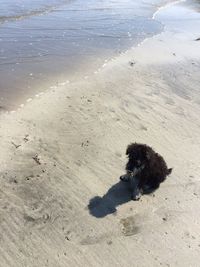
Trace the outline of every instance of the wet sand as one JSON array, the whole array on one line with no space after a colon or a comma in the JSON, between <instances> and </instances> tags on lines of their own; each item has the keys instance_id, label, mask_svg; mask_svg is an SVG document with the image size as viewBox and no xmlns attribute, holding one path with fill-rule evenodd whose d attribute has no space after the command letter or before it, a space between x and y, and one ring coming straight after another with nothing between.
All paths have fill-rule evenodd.
<instances>
[{"instance_id":1,"label":"wet sand","mask_svg":"<svg viewBox=\"0 0 200 267\"><path fill-rule=\"evenodd\" d=\"M131 50L106 64L101 70L85 79L53 88L29 102L21 109L14 113L4 114L0 117L1 153L0 230L0 253L2 266L16 267L27 266L134 266L198 266L200 259L200 221L198 211L200 204L199 163L200 145L200 99L199 94L200 44L196 39L200 33L175 30L168 24L165 32L145 41L142 45ZM153 195L143 196L139 202L131 202L128 188L118 180L123 171L126 162L125 151L127 144L134 141L146 143L150 145L164 157L169 166L174 168L172 174Z\"/></svg>"}]
</instances>

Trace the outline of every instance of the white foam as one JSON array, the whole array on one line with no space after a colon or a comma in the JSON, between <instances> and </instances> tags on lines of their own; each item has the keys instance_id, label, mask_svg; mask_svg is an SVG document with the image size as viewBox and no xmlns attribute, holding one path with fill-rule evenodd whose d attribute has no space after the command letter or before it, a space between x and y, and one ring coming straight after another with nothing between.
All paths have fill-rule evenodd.
<instances>
[{"instance_id":1,"label":"white foam","mask_svg":"<svg viewBox=\"0 0 200 267\"><path fill-rule=\"evenodd\" d=\"M157 14L158 13L162 10L169 7L182 2L185 2L187 0L179 0L172 2L160 7L156 10L156 13L155 11L152 17L152 19L156 19L155 18Z\"/></svg>"},{"instance_id":2,"label":"white foam","mask_svg":"<svg viewBox=\"0 0 200 267\"><path fill-rule=\"evenodd\" d=\"M63 86L70 83L70 81L68 80L64 81L66 82L62 82L58 83L58 85Z\"/></svg>"},{"instance_id":3,"label":"white foam","mask_svg":"<svg viewBox=\"0 0 200 267\"><path fill-rule=\"evenodd\" d=\"M57 84L60 86L62 86L66 85L66 82L61 82Z\"/></svg>"}]
</instances>

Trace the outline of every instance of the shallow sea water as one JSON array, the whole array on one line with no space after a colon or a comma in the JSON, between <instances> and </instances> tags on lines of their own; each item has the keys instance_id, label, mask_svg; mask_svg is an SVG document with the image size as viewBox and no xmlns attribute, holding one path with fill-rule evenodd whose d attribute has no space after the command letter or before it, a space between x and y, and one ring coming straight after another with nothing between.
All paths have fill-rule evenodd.
<instances>
[{"instance_id":1,"label":"shallow sea water","mask_svg":"<svg viewBox=\"0 0 200 267\"><path fill-rule=\"evenodd\" d=\"M66 81L72 77L88 75L103 64L105 60L109 60L130 48L138 44L143 40L160 32L163 30L163 25L158 21L152 19L152 15L160 6L165 5L167 1L156 0L152 1L130 0L103 0L99 1L93 0L34 0L0 0L0 104L3 110L8 110L15 109L21 102L39 92L48 89L49 87Z\"/></svg>"}]
</instances>

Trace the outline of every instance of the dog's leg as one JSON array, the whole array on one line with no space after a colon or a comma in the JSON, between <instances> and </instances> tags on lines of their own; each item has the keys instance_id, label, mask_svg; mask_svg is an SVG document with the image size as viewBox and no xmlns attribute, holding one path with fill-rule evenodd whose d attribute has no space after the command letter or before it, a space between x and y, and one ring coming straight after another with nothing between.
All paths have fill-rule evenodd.
<instances>
[{"instance_id":1,"label":"dog's leg","mask_svg":"<svg viewBox=\"0 0 200 267\"><path fill-rule=\"evenodd\" d=\"M135 167L133 171L127 170L127 173L124 175L120 176L120 180L126 182L130 181L131 179L131 177L136 177L137 174L141 172L144 168L146 166L142 165L138 168Z\"/></svg>"},{"instance_id":2,"label":"dog's leg","mask_svg":"<svg viewBox=\"0 0 200 267\"><path fill-rule=\"evenodd\" d=\"M143 189L143 193L146 194L150 194L154 192L155 190L159 188L159 183L152 185L146 184L144 185L142 189Z\"/></svg>"},{"instance_id":3,"label":"dog's leg","mask_svg":"<svg viewBox=\"0 0 200 267\"><path fill-rule=\"evenodd\" d=\"M132 176L130 180L131 186L131 190L132 192L131 196L132 200L139 200L141 196L141 191L139 187L139 178L136 177L138 176Z\"/></svg>"}]
</instances>

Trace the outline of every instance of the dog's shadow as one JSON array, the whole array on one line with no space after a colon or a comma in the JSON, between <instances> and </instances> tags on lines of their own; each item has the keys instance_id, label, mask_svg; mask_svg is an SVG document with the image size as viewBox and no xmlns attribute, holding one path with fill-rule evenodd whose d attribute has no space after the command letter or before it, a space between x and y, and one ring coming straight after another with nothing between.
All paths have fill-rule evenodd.
<instances>
[{"instance_id":1,"label":"dog's shadow","mask_svg":"<svg viewBox=\"0 0 200 267\"><path fill-rule=\"evenodd\" d=\"M107 192L103 197L96 196L91 199L90 200L88 206L89 211L91 215L97 218L102 218L110 214L112 214L116 212L118 206L128 202L131 201L131 192L129 187L127 183L120 181L119 182L113 185Z\"/></svg>"}]
</instances>

